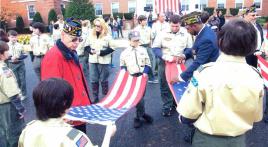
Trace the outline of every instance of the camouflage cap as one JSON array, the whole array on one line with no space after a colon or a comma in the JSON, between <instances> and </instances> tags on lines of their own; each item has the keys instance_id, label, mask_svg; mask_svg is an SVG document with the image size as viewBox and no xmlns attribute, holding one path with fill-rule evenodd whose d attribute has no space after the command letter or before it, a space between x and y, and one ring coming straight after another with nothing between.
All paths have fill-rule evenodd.
<instances>
[{"instance_id":1,"label":"camouflage cap","mask_svg":"<svg viewBox=\"0 0 268 147\"><path fill-rule=\"evenodd\" d=\"M242 13L243 14L251 13L255 13L256 11L256 7L254 3L253 5L248 8L244 9Z\"/></svg>"},{"instance_id":2,"label":"camouflage cap","mask_svg":"<svg viewBox=\"0 0 268 147\"><path fill-rule=\"evenodd\" d=\"M201 17L200 19L201 13L199 12L195 12L197 11L193 12L182 17L182 19L185 24L186 25L190 25L196 23L200 23L201 21Z\"/></svg>"},{"instance_id":3,"label":"camouflage cap","mask_svg":"<svg viewBox=\"0 0 268 147\"><path fill-rule=\"evenodd\" d=\"M63 31L68 34L72 36L75 36L80 37L82 33L82 29L81 22L79 19L71 18L67 18L64 22L64 24Z\"/></svg>"}]
</instances>

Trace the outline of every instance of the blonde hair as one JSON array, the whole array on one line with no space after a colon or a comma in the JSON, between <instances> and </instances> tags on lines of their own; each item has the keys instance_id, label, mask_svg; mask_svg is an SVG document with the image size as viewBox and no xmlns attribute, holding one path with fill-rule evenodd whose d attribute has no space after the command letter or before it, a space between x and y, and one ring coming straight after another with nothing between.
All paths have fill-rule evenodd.
<instances>
[{"instance_id":1,"label":"blonde hair","mask_svg":"<svg viewBox=\"0 0 268 147\"><path fill-rule=\"evenodd\" d=\"M107 35L108 33L108 28L103 18L97 18L93 21L94 26L97 21L99 21L102 29L100 33L100 37L99 35L100 38ZM92 34L93 32L93 36L96 36L96 30L95 25L93 28Z\"/></svg>"}]
</instances>

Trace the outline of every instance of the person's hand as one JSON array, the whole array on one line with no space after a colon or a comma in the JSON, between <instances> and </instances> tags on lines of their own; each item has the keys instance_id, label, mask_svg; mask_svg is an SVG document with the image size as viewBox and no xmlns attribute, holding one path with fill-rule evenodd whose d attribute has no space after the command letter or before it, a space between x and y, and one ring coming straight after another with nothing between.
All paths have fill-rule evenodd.
<instances>
[{"instance_id":1,"label":"person's hand","mask_svg":"<svg viewBox=\"0 0 268 147\"><path fill-rule=\"evenodd\" d=\"M143 76L147 77L149 75L147 73L143 73Z\"/></svg>"},{"instance_id":2,"label":"person's hand","mask_svg":"<svg viewBox=\"0 0 268 147\"><path fill-rule=\"evenodd\" d=\"M105 135L109 136L110 137L114 136L115 133L117 129L115 124L109 124L111 125L107 125Z\"/></svg>"},{"instance_id":3,"label":"person's hand","mask_svg":"<svg viewBox=\"0 0 268 147\"><path fill-rule=\"evenodd\" d=\"M14 56L12 56L11 59L13 62L17 61L17 58Z\"/></svg>"},{"instance_id":4,"label":"person's hand","mask_svg":"<svg viewBox=\"0 0 268 147\"><path fill-rule=\"evenodd\" d=\"M177 64L180 64L185 63L186 56L184 54L180 54L182 55L177 56Z\"/></svg>"},{"instance_id":5,"label":"person's hand","mask_svg":"<svg viewBox=\"0 0 268 147\"><path fill-rule=\"evenodd\" d=\"M174 76L173 78L172 76L170 83L173 84L180 81L178 76Z\"/></svg>"},{"instance_id":6,"label":"person's hand","mask_svg":"<svg viewBox=\"0 0 268 147\"><path fill-rule=\"evenodd\" d=\"M256 56L262 55L262 52L260 51L258 51L253 54Z\"/></svg>"}]
</instances>

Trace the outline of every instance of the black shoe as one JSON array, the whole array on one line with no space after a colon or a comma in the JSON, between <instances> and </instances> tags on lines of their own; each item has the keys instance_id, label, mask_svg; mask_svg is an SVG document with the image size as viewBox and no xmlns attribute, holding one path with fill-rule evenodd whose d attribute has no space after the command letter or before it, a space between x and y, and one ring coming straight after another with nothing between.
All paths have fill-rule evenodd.
<instances>
[{"instance_id":1,"label":"black shoe","mask_svg":"<svg viewBox=\"0 0 268 147\"><path fill-rule=\"evenodd\" d=\"M145 121L146 122L150 124L154 123L153 122L153 119L150 115L146 114L145 113L142 117Z\"/></svg>"},{"instance_id":2,"label":"black shoe","mask_svg":"<svg viewBox=\"0 0 268 147\"><path fill-rule=\"evenodd\" d=\"M162 110L162 114L164 117L168 117L172 115L172 108L167 108Z\"/></svg>"},{"instance_id":3,"label":"black shoe","mask_svg":"<svg viewBox=\"0 0 268 147\"><path fill-rule=\"evenodd\" d=\"M93 104L95 104L99 102L99 99L95 99L92 103Z\"/></svg>"},{"instance_id":4,"label":"black shoe","mask_svg":"<svg viewBox=\"0 0 268 147\"><path fill-rule=\"evenodd\" d=\"M134 118L134 128L140 128L142 125L142 123L140 119L138 118Z\"/></svg>"}]
</instances>

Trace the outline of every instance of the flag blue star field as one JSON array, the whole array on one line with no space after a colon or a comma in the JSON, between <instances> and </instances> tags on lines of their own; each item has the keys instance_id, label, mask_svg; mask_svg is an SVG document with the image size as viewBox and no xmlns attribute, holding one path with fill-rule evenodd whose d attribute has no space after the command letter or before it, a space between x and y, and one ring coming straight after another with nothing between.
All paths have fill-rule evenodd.
<instances>
[{"instance_id":1,"label":"flag blue star field","mask_svg":"<svg viewBox=\"0 0 268 147\"><path fill-rule=\"evenodd\" d=\"M94 104L87 106L83 106L71 107L69 113L63 117L66 119L76 121L81 121L91 123L95 123L99 124L106 125L113 123L128 111L132 108L137 105L137 104L141 99L145 91L146 83L148 78L145 76L134 77L124 70L121 70L118 75L110 90L100 103Z\"/></svg>"},{"instance_id":2,"label":"flag blue star field","mask_svg":"<svg viewBox=\"0 0 268 147\"><path fill-rule=\"evenodd\" d=\"M185 82L181 79L178 79L181 81L171 84L172 79L174 79L174 77L180 77L179 75L186 69L184 65L182 64L172 63L166 62L166 69L165 67L166 78L170 89L176 102L179 103L179 102L181 98L188 86L189 82Z\"/></svg>"}]
</instances>

